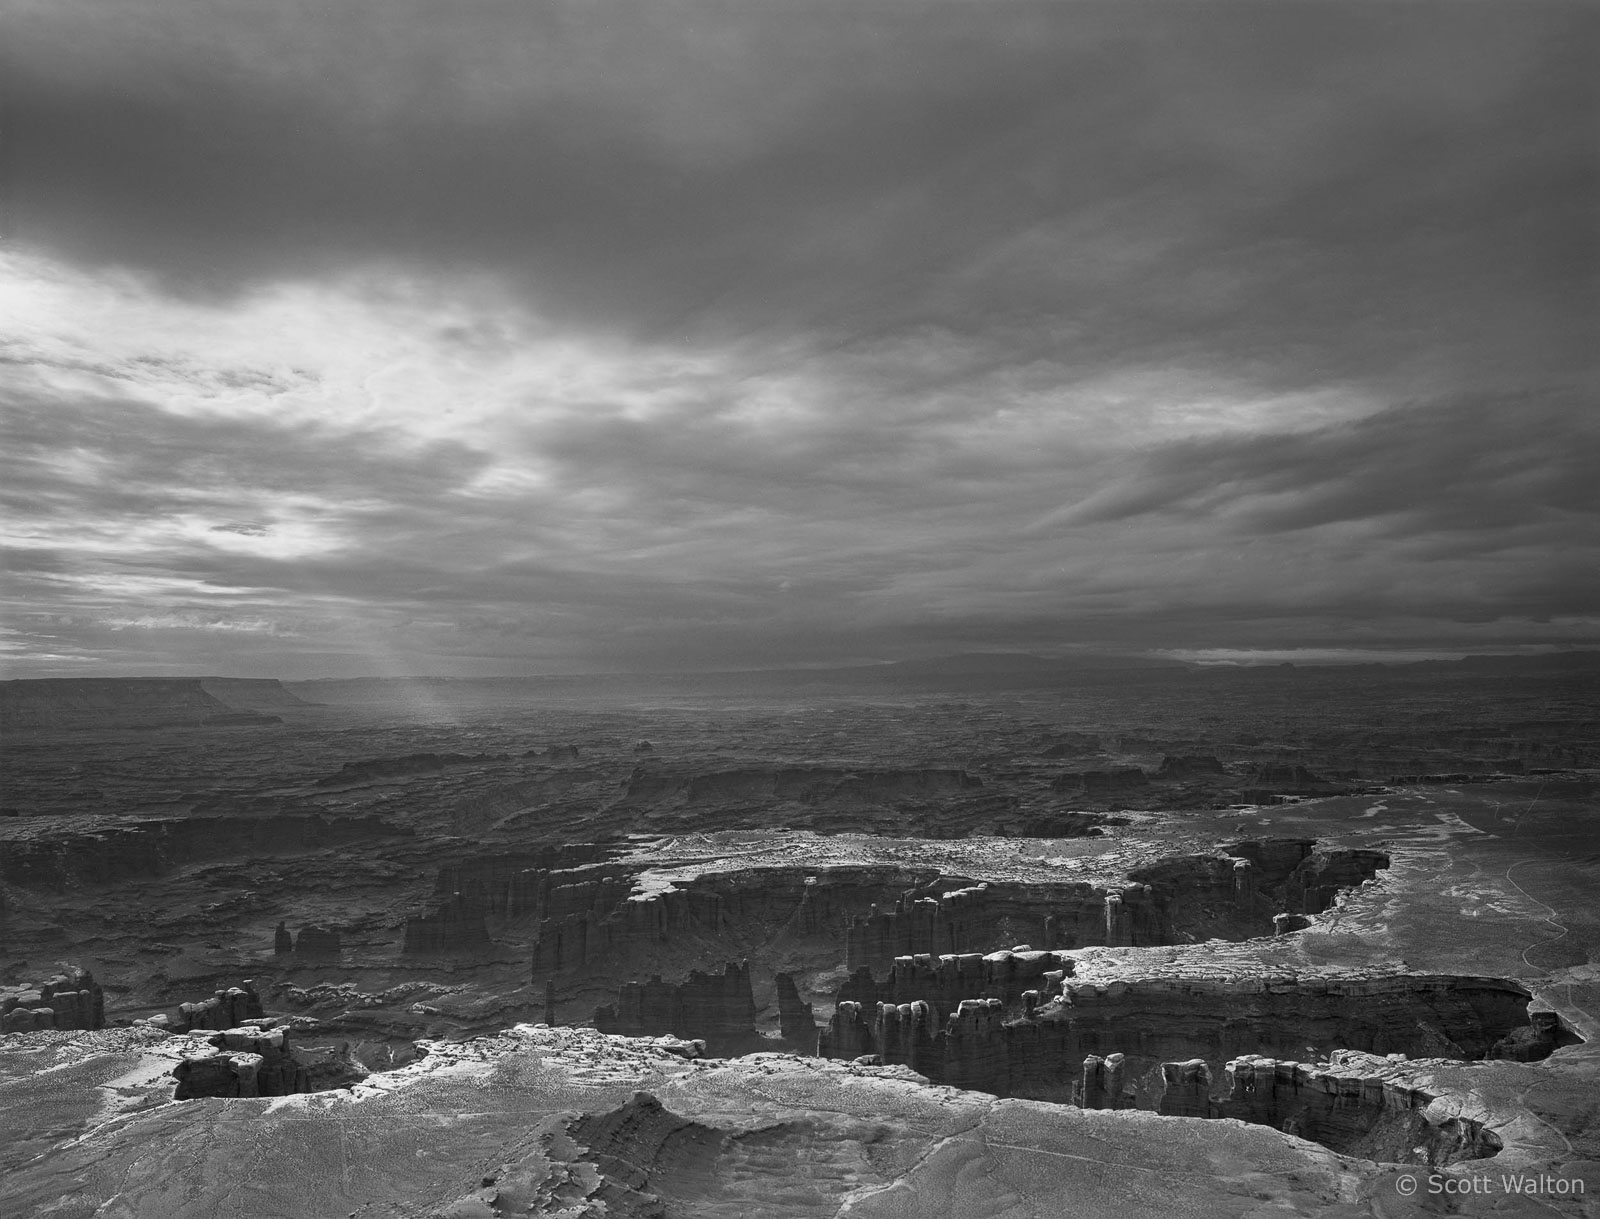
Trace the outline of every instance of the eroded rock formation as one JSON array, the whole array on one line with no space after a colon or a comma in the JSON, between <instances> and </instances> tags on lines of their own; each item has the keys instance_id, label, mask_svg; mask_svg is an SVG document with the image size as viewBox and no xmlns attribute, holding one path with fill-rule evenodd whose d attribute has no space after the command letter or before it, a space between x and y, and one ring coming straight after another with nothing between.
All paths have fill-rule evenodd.
<instances>
[{"instance_id":1,"label":"eroded rock formation","mask_svg":"<svg viewBox=\"0 0 1600 1219\"><path fill-rule=\"evenodd\" d=\"M348 1043L315 1051L292 1045L290 1030L265 1017L213 1033L204 1039L204 1047L196 1047L170 1072L177 1082L174 1100L214 1097L284 1096L339 1087L365 1077L367 1072L350 1053Z\"/></svg>"},{"instance_id":2,"label":"eroded rock formation","mask_svg":"<svg viewBox=\"0 0 1600 1219\"><path fill-rule=\"evenodd\" d=\"M50 1029L98 1029L105 1026L104 993L90 972L76 966L67 966L64 971L36 984L0 987L0 1032L8 1033Z\"/></svg>"},{"instance_id":3,"label":"eroded rock formation","mask_svg":"<svg viewBox=\"0 0 1600 1219\"><path fill-rule=\"evenodd\" d=\"M1112 1053L1105 1056L1091 1055L1084 1058L1077 1094L1079 1106L1088 1109L1125 1109L1135 1107L1135 1095L1127 1088L1125 1056L1120 1053Z\"/></svg>"},{"instance_id":4,"label":"eroded rock formation","mask_svg":"<svg viewBox=\"0 0 1600 1219\"><path fill-rule=\"evenodd\" d=\"M1060 994L1065 979L1073 974L1073 960L1064 954L1023 948L986 954L924 955L897 957L883 983L876 981L870 967L860 966L839 989L838 997L869 1008L876 1003L901 1004L925 1000L942 1015L956 1008L963 999L992 998L1010 1004L1038 1005L1044 998Z\"/></svg>"},{"instance_id":5,"label":"eroded rock formation","mask_svg":"<svg viewBox=\"0 0 1600 1219\"><path fill-rule=\"evenodd\" d=\"M404 926L402 953L407 955L448 953L465 954L480 952L490 947L491 941L485 921L485 910L482 902L457 892L445 899L432 912L407 919Z\"/></svg>"},{"instance_id":6,"label":"eroded rock formation","mask_svg":"<svg viewBox=\"0 0 1600 1219\"><path fill-rule=\"evenodd\" d=\"M849 867L761 869L726 871L635 892L635 877L604 868L549 887L541 902L544 912L533 954L532 972L535 980L553 972L583 968L595 962L624 962L646 958L668 943L710 944L740 937L788 935L837 942L854 916L868 912L885 895L937 880L937 871L861 866Z\"/></svg>"},{"instance_id":7,"label":"eroded rock formation","mask_svg":"<svg viewBox=\"0 0 1600 1219\"><path fill-rule=\"evenodd\" d=\"M174 1018L158 1018L157 1022L175 1032L189 1032L197 1030L227 1030L243 1026L249 1021L265 1018L266 1014L252 979L246 979L238 986L215 991L212 997L205 1000L181 1003Z\"/></svg>"},{"instance_id":8,"label":"eroded rock formation","mask_svg":"<svg viewBox=\"0 0 1600 1219\"><path fill-rule=\"evenodd\" d=\"M1162 1085L1157 1111L1166 1116L1213 1117L1211 1101L1212 1074L1204 1059L1195 1058L1180 1062L1160 1063Z\"/></svg>"},{"instance_id":9,"label":"eroded rock formation","mask_svg":"<svg viewBox=\"0 0 1600 1219\"><path fill-rule=\"evenodd\" d=\"M819 1030L816 1023L813 1005L804 1001L792 976L785 972L778 972L774 978L780 1021L780 1034L785 1044L800 1053L809 1055L817 1052Z\"/></svg>"},{"instance_id":10,"label":"eroded rock formation","mask_svg":"<svg viewBox=\"0 0 1600 1219\"><path fill-rule=\"evenodd\" d=\"M253 1026L229 1027L206 1039L206 1048L198 1048L171 1072L178 1084L173 1099L184 1100L205 1097L280 1096L310 1091L306 1068L289 1052L286 1035L283 1029L264 1029Z\"/></svg>"},{"instance_id":11,"label":"eroded rock formation","mask_svg":"<svg viewBox=\"0 0 1600 1219\"><path fill-rule=\"evenodd\" d=\"M917 896L903 896L852 920L847 932L846 965L852 971L864 965L884 971L897 956L990 951L1006 943L1024 941L1043 949L1068 949L1092 945L1135 946L1183 943L1205 938L1241 939L1273 933L1273 915L1285 909L1316 914L1331 904L1339 891L1369 879L1389 858L1378 851L1316 850L1309 839L1234 843L1215 855L1175 856L1130 871L1124 884L1015 884L988 882Z\"/></svg>"},{"instance_id":12,"label":"eroded rock formation","mask_svg":"<svg viewBox=\"0 0 1600 1219\"><path fill-rule=\"evenodd\" d=\"M285 922L280 921L274 931L274 955L281 956L293 954L302 957L315 957L330 958L337 957L341 950L341 933L338 929L312 924L302 927L297 936L289 931Z\"/></svg>"},{"instance_id":13,"label":"eroded rock formation","mask_svg":"<svg viewBox=\"0 0 1600 1219\"><path fill-rule=\"evenodd\" d=\"M1405 1079L1402 1065L1366 1054L1338 1050L1322 1065L1245 1055L1226 1063L1227 1091L1203 1116L1228 1117L1269 1126L1319 1143L1343 1154L1396 1163L1424 1163L1433 1167L1496 1155L1503 1142L1482 1123L1435 1104L1438 1095Z\"/></svg>"},{"instance_id":14,"label":"eroded rock formation","mask_svg":"<svg viewBox=\"0 0 1600 1219\"><path fill-rule=\"evenodd\" d=\"M680 983L665 983L658 975L643 983L629 982L620 988L616 1005L600 1007L594 1014L594 1025L599 1031L634 1036L666 1034L703 1041L715 1051L752 1042L756 1035L754 1027L755 1010L749 964L729 962L721 974L693 971Z\"/></svg>"},{"instance_id":15,"label":"eroded rock formation","mask_svg":"<svg viewBox=\"0 0 1600 1219\"><path fill-rule=\"evenodd\" d=\"M625 871L613 876L605 867L595 867L616 853L613 847L596 843L571 843L514 851L507 850L451 863L439 869L434 890L442 898L458 893L478 904L491 917L510 919L525 917L559 919L576 912L608 912L630 892L634 877Z\"/></svg>"},{"instance_id":16,"label":"eroded rock formation","mask_svg":"<svg viewBox=\"0 0 1600 1219\"><path fill-rule=\"evenodd\" d=\"M553 973L644 960L668 944L708 950L716 942L760 943L778 936L811 941L822 947L843 938L846 969L887 973L899 957L987 953L1023 942L1042 950L1172 944L1207 938L1242 939L1274 932L1273 915L1284 910L1319 912L1345 887L1362 881L1388 862L1380 852L1316 851L1310 839L1239 842L1210 855L1175 856L1130 870L1122 883L1009 881L966 883L933 869L839 866L735 869L649 884L635 871L604 861L605 847L588 846L603 861L551 860L552 867L525 867L513 858L442 869L439 882L485 913L514 918L530 913L540 920L531 969L536 982Z\"/></svg>"},{"instance_id":17,"label":"eroded rock formation","mask_svg":"<svg viewBox=\"0 0 1600 1219\"><path fill-rule=\"evenodd\" d=\"M875 1054L885 1063L903 1063L934 1080L1004 1095L1072 1102L1075 1077L1086 1057L1120 1055L1126 1066L1125 1085L1145 1108L1155 1108L1167 1087L1167 1066L1199 1060L1215 1075L1228 1059L1247 1054L1291 1054L1343 1049L1478 1061L1502 1051L1521 1060L1546 1056L1568 1037L1556 1019L1529 1020L1529 991L1513 981L1490 978L1400 974L1360 979L1302 977L1143 979L1105 984L1066 979L1053 999L1032 988L1013 998L964 998L953 1007L920 999L917 1014L905 1002L840 1001L818 1051L836 1059ZM906 1033L908 1018L916 1025L915 1039Z\"/></svg>"}]
</instances>

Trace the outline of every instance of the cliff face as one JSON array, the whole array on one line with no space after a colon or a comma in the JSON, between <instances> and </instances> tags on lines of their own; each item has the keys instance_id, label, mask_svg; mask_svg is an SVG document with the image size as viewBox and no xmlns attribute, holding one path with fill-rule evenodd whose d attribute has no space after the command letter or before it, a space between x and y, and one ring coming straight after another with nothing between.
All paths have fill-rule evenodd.
<instances>
[{"instance_id":1,"label":"cliff face","mask_svg":"<svg viewBox=\"0 0 1600 1219\"><path fill-rule=\"evenodd\" d=\"M175 1019L158 1018L157 1023L176 1032L189 1032L199 1030L227 1030L244 1024L248 1021L265 1018L265 1011L252 979L246 979L238 986L218 990L208 999L180 1004Z\"/></svg>"},{"instance_id":2,"label":"cliff face","mask_svg":"<svg viewBox=\"0 0 1600 1219\"><path fill-rule=\"evenodd\" d=\"M1120 1056L1123 1083L1143 1108L1155 1108L1168 1085L1167 1066L1199 1060L1216 1077L1228 1059L1249 1054L1329 1053L1336 1049L1477 1061L1510 1050L1506 1057L1545 1057L1563 1041L1559 1030L1543 1033L1528 1015L1529 991L1502 979L1423 975L1398 975L1357 980L1292 977L1257 979L1156 979L1100 985L1064 979L1057 997L1033 987L1015 997L964 998L951 1009L945 1002L840 1002L818 1052L843 1059L873 1053L887 1063L904 1063L935 1080L1003 1095L1083 1103L1084 1093L1077 1077L1086 1058ZM1032 974L1038 964L1017 953L1012 962L995 962L995 968Z\"/></svg>"},{"instance_id":3,"label":"cliff face","mask_svg":"<svg viewBox=\"0 0 1600 1219\"><path fill-rule=\"evenodd\" d=\"M495 916L539 918L530 971L536 984L553 974L603 967L624 976L664 950L701 953L721 943L749 953L777 940L786 950L812 948L834 960L840 940L850 975L891 973L900 958L972 956L1022 944L1039 951L1057 951L1092 945L1133 946L1174 944L1215 937L1239 940L1275 932L1273 916L1284 908L1322 910L1339 890L1367 878L1388 859L1377 852L1316 852L1308 839L1239 843L1216 854L1171 857L1129 872L1122 883L1003 881L965 884L934 869L856 865L736 869L662 882L614 863L551 858L552 867L523 867L515 857L441 870L440 886L451 885ZM840 997L868 1003L901 997L869 990ZM989 992L925 996L950 1004Z\"/></svg>"},{"instance_id":4,"label":"cliff face","mask_svg":"<svg viewBox=\"0 0 1600 1219\"><path fill-rule=\"evenodd\" d=\"M596 1009L593 1025L601 1032L635 1036L671 1035L704 1041L713 1053L737 1052L737 1048L753 1048L755 1007L748 962L728 963L720 975L693 970L683 982L670 985L657 976L644 983L629 982L620 989L616 1005Z\"/></svg>"},{"instance_id":5,"label":"cliff face","mask_svg":"<svg viewBox=\"0 0 1600 1219\"><path fill-rule=\"evenodd\" d=\"M791 974L781 972L776 974L774 980L780 1016L780 1034L787 1048L804 1055L816 1054L818 1046L818 1033L813 1006L804 1001Z\"/></svg>"},{"instance_id":6,"label":"cliff face","mask_svg":"<svg viewBox=\"0 0 1600 1219\"><path fill-rule=\"evenodd\" d=\"M316 925L307 925L300 930L295 942L295 951L299 956L337 957L341 951L341 934L337 928L329 928Z\"/></svg>"},{"instance_id":7,"label":"cliff face","mask_svg":"<svg viewBox=\"0 0 1600 1219\"><path fill-rule=\"evenodd\" d=\"M278 717L253 710L267 693L264 687L275 687L285 706L301 704L275 681L249 683L251 689L244 707L224 701L206 688L209 680L221 691L233 684L215 679L181 678L69 678L61 679L23 679L0 682L0 729L11 731L34 729L71 730L106 728L156 728L178 726L266 725L281 722Z\"/></svg>"},{"instance_id":8,"label":"cliff face","mask_svg":"<svg viewBox=\"0 0 1600 1219\"><path fill-rule=\"evenodd\" d=\"M441 896L459 893L479 903L491 916L509 919L531 916L536 919L558 918L599 907L607 912L626 896L632 884L632 875L624 872L612 877L605 868L591 868L614 855L614 849L603 844L575 843L516 851L507 850L446 865L439 870L434 890Z\"/></svg>"},{"instance_id":9,"label":"cliff face","mask_svg":"<svg viewBox=\"0 0 1600 1219\"><path fill-rule=\"evenodd\" d=\"M863 866L814 869L791 867L722 872L636 893L633 876L602 869L550 887L540 901L545 913L533 954L533 977L600 963L646 959L666 944L700 944L787 936L835 945L853 917L871 910L885 895L937 880L937 871Z\"/></svg>"},{"instance_id":10,"label":"cliff face","mask_svg":"<svg viewBox=\"0 0 1600 1219\"><path fill-rule=\"evenodd\" d=\"M1004 943L1026 942L1036 947L1055 948L1108 943L1108 890L1085 883L1043 886L982 883L923 897L899 897L891 905L877 906L850 921L846 935L846 965L852 972L863 967L878 971L889 969L898 956L953 955L994 948ZM1113 935L1131 936L1131 916L1119 909ZM1160 942L1153 935L1138 942Z\"/></svg>"},{"instance_id":11,"label":"cliff face","mask_svg":"<svg viewBox=\"0 0 1600 1219\"><path fill-rule=\"evenodd\" d=\"M368 1072L350 1055L347 1045L315 1049L292 1044L290 1031L271 1019L255 1019L239 1026L217 1031L204 1038L204 1044L188 1052L171 1073L178 1083L173 1098L180 1101L205 1097L274 1097L340 1088L364 1078Z\"/></svg>"},{"instance_id":12,"label":"cliff face","mask_svg":"<svg viewBox=\"0 0 1600 1219\"><path fill-rule=\"evenodd\" d=\"M1173 944L1208 938L1242 939L1274 933L1273 915L1285 908L1315 914L1330 905L1340 890L1360 883L1388 864L1388 856L1376 851L1315 851L1312 841L1295 839L1233 844L1217 855L1176 856L1130 872L1121 885L984 883L922 897L904 897L852 920L847 932L846 968L886 970L897 957L921 954L943 955L992 950L1001 944L1025 942L1036 948L1058 950L1097 945L1140 946Z\"/></svg>"},{"instance_id":13,"label":"cliff face","mask_svg":"<svg viewBox=\"0 0 1600 1219\"><path fill-rule=\"evenodd\" d=\"M100 1029L105 1025L103 992L89 971L70 966L65 972L53 976L38 984L0 987L0 1033L26 1032L43 1029Z\"/></svg>"},{"instance_id":14,"label":"cliff face","mask_svg":"<svg viewBox=\"0 0 1600 1219\"><path fill-rule=\"evenodd\" d=\"M1389 867L1390 858L1386 853L1370 850L1317 850L1298 866L1284 886L1282 902L1288 913L1317 914L1332 905L1340 891L1356 886L1372 876L1377 869Z\"/></svg>"},{"instance_id":15,"label":"cliff face","mask_svg":"<svg viewBox=\"0 0 1600 1219\"><path fill-rule=\"evenodd\" d=\"M407 955L424 954L469 954L487 949L491 943L485 920L485 911L481 903L465 895L453 894L431 912L408 919L404 926L402 952Z\"/></svg>"},{"instance_id":16,"label":"cliff face","mask_svg":"<svg viewBox=\"0 0 1600 1219\"><path fill-rule=\"evenodd\" d=\"M242 1026L226 1028L206 1039L204 1048L198 1047L171 1071L177 1082L175 1101L209 1097L283 1096L311 1091L308 1071L290 1051L285 1030Z\"/></svg>"},{"instance_id":17,"label":"cliff face","mask_svg":"<svg viewBox=\"0 0 1600 1219\"><path fill-rule=\"evenodd\" d=\"M1392 1172L1283 1137L1262 1126L1236 1125L1197 1138L1193 1123L1161 1122L1145 1114L1095 1113L925 1088L896 1070L769 1055L743 1061L693 1062L650 1042L603 1036L592 1030L522 1026L486 1038L432 1043L426 1056L402 1070L305 1104L246 1098L223 1104L165 1104L170 1087L146 1083L175 1048L169 1038L134 1029L51 1043L51 1054L0 1061L0 1108L7 1214L49 1214L69 1182L82 1210L194 1219L216 1215L345 1215L362 1208L374 1214L455 1215L760 1216L764 1219L809 1219L851 1212L956 1219L1003 1213L1012 1219L1129 1213L1228 1217L1260 1213L1326 1213L1332 1199L1394 1198ZM99 1076L135 1080L121 1116L108 1122L101 1090L85 1088L45 1107L24 1103L39 1091L41 1056L60 1079L91 1059Z\"/></svg>"},{"instance_id":18,"label":"cliff face","mask_svg":"<svg viewBox=\"0 0 1600 1219\"><path fill-rule=\"evenodd\" d=\"M885 981L877 983L870 968L864 966L855 971L839 990L838 999L851 1001L868 1008L877 1003L900 1004L924 1001L942 1016L969 998L993 998L1009 1004L1022 1003L1031 992L1034 1007L1046 997L1060 994L1065 979L1071 975L1074 963L1067 955L1046 951L1024 950L978 954L905 956L896 959Z\"/></svg>"},{"instance_id":19,"label":"cliff face","mask_svg":"<svg viewBox=\"0 0 1600 1219\"><path fill-rule=\"evenodd\" d=\"M1227 1091L1198 1116L1234 1118L1272 1127L1322 1144L1342 1154L1394 1163L1421 1163L1433 1167L1496 1155L1503 1147L1500 1138L1478 1121L1435 1105L1438 1095L1405 1079L1407 1066L1369 1055L1340 1051L1324 1066L1257 1056L1242 1056L1226 1065Z\"/></svg>"}]
</instances>

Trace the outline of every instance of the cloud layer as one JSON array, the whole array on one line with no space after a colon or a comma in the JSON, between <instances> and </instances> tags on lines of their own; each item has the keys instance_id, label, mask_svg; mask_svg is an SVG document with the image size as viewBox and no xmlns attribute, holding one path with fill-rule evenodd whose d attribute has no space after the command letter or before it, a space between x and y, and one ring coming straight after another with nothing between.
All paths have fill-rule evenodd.
<instances>
[{"instance_id":1,"label":"cloud layer","mask_svg":"<svg viewBox=\"0 0 1600 1219\"><path fill-rule=\"evenodd\" d=\"M60 0L19 11L12 43L10 230L0 289L6 368L7 651L12 671L449 672L808 663L978 648L1485 647L1596 638L1594 321L1595 89L1579 60L1595 18L1578 6L1136 5L925 5L381 6L84 5Z\"/></svg>"}]
</instances>

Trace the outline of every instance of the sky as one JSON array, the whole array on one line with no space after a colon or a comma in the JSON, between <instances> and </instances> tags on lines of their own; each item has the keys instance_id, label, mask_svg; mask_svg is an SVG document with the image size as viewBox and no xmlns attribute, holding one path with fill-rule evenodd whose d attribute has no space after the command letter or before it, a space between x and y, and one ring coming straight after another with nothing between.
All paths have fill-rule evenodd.
<instances>
[{"instance_id":1,"label":"sky","mask_svg":"<svg viewBox=\"0 0 1600 1219\"><path fill-rule=\"evenodd\" d=\"M727 2L0 0L6 78L0 257L0 486L5 544L0 651L7 677L206 673L248 676L483 675L848 664L980 651L1252 657L1441 654L1600 644L1600 434L1595 361L1600 232L1600 11L1585 3L1260 0Z\"/></svg>"}]
</instances>

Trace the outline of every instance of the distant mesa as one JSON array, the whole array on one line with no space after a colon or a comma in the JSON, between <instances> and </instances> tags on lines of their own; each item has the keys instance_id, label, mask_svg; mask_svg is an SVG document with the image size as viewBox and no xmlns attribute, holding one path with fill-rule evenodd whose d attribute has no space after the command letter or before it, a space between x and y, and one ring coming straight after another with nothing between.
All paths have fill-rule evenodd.
<instances>
[{"instance_id":1,"label":"distant mesa","mask_svg":"<svg viewBox=\"0 0 1600 1219\"><path fill-rule=\"evenodd\" d=\"M272 679L193 678L65 678L57 679L19 679L0 683L0 730L10 731L36 729L69 730L120 728L146 729L177 727L258 726L282 723L279 712L310 707Z\"/></svg>"},{"instance_id":2,"label":"distant mesa","mask_svg":"<svg viewBox=\"0 0 1600 1219\"><path fill-rule=\"evenodd\" d=\"M280 710L293 711L316 705L293 694L276 679L254 679L206 677L200 679L202 687L207 694L230 707L240 711L254 711L268 713Z\"/></svg>"}]
</instances>

